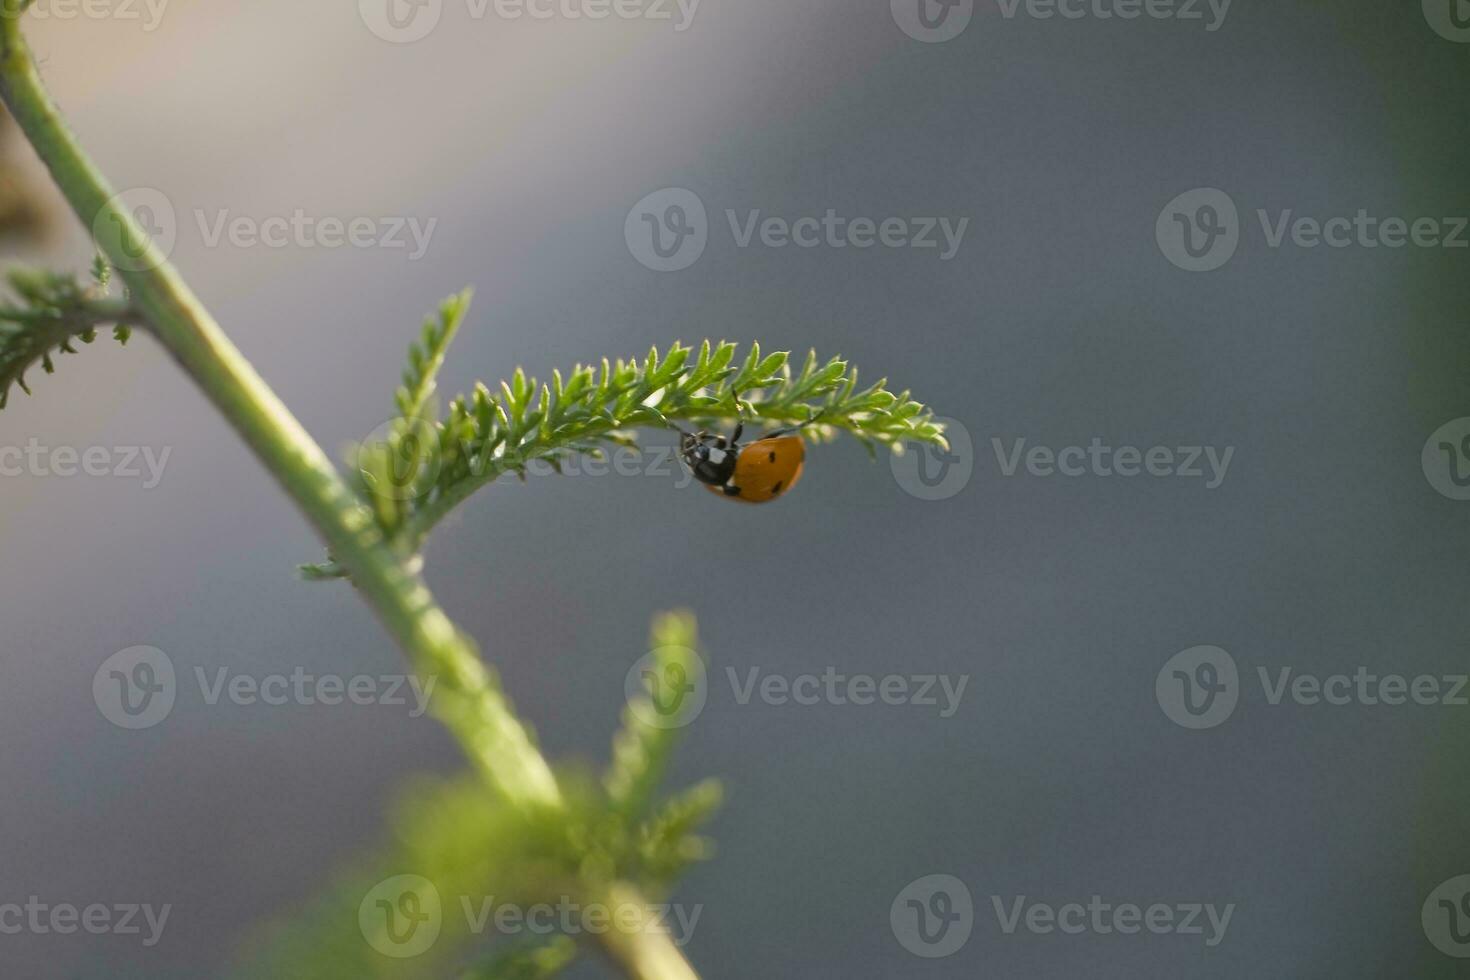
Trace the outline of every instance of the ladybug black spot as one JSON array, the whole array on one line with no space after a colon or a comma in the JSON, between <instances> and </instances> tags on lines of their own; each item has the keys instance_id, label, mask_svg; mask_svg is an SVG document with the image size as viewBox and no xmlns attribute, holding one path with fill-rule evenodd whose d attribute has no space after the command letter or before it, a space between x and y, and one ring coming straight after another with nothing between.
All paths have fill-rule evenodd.
<instances>
[{"instance_id":1,"label":"ladybug black spot","mask_svg":"<svg viewBox=\"0 0 1470 980\"><path fill-rule=\"evenodd\" d=\"M783 485L784 481L778 481L773 487L771 492L773 496L779 495Z\"/></svg>"},{"instance_id":2,"label":"ladybug black spot","mask_svg":"<svg viewBox=\"0 0 1470 980\"><path fill-rule=\"evenodd\" d=\"M777 455L775 451L771 451L769 454L769 460L771 463L775 463L777 459Z\"/></svg>"}]
</instances>

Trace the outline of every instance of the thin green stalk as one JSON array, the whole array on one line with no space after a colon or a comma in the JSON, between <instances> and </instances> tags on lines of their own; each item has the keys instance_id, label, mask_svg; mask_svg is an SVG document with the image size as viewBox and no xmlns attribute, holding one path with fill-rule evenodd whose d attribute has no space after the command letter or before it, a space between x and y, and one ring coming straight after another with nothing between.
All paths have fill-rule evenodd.
<instances>
[{"instance_id":1,"label":"thin green stalk","mask_svg":"<svg viewBox=\"0 0 1470 980\"><path fill-rule=\"evenodd\" d=\"M412 548L420 547L434 528L455 509L476 492L505 475L519 471L525 464L541 457L534 453L519 453L512 457L486 461L481 470L470 479L457 484L416 511L404 529L403 536ZM746 413L744 420L758 419L768 424L795 425L808 420L809 415L794 410L785 414L759 410L761 406L755 406L755 410ZM676 407L660 406L661 414L670 421L709 422L712 417L708 411L685 405ZM580 437L589 442L603 439L620 428L616 423L588 424ZM838 428L848 428L841 419L829 423ZM733 416L722 421L733 422ZM550 447L549 452L560 447Z\"/></svg>"},{"instance_id":2,"label":"thin green stalk","mask_svg":"<svg viewBox=\"0 0 1470 980\"><path fill-rule=\"evenodd\" d=\"M63 314L54 312L23 309L0 306L0 322L8 322L40 327L61 327L73 332L80 332L90 327L115 324L139 326L144 325L141 313L125 300L111 297L89 300Z\"/></svg>"},{"instance_id":3,"label":"thin green stalk","mask_svg":"<svg viewBox=\"0 0 1470 980\"><path fill-rule=\"evenodd\" d=\"M646 913L647 905L637 892L624 885L610 890L607 895L593 898L608 908L638 910L641 918L634 928L613 928L605 930L598 938L603 954L630 977L657 977L663 980L700 980L667 933L649 919Z\"/></svg>"},{"instance_id":4,"label":"thin green stalk","mask_svg":"<svg viewBox=\"0 0 1470 980\"><path fill-rule=\"evenodd\" d=\"M287 492L326 541L363 596L421 674L439 676L435 709L461 742L471 759L509 801L529 808L561 809L562 797L555 776L468 639L439 607L407 556L386 541L363 502L350 489L327 457L226 335L114 193L71 134L41 80L18 23L30 0L0 0L0 95L83 223L92 229L98 246L116 267L130 294L129 304L99 303L96 312L111 320L136 316L173 356ZM609 955L629 976L643 980L688 980L697 976L663 933L649 933L609 944Z\"/></svg>"},{"instance_id":5,"label":"thin green stalk","mask_svg":"<svg viewBox=\"0 0 1470 980\"><path fill-rule=\"evenodd\" d=\"M556 806L560 795L551 771L467 639L454 626L422 582L383 539L368 512L318 446L220 328L84 154L44 87L18 27L16 0L5 0L0 68L0 94L80 219L93 230L99 248L112 260L146 324L287 491L351 573L359 589L419 672L440 677L440 711L474 759L513 801Z\"/></svg>"}]
</instances>

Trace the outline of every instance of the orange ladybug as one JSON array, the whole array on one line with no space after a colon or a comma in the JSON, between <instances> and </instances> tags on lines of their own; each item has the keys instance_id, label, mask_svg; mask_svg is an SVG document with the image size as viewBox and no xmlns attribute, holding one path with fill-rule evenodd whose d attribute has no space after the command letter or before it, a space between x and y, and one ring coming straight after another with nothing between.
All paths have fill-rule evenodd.
<instances>
[{"instance_id":1,"label":"orange ladybug","mask_svg":"<svg viewBox=\"0 0 1470 980\"><path fill-rule=\"evenodd\" d=\"M702 431L697 433L681 432L680 455L694 476L711 491L731 499L753 504L768 502L790 491L800 479L804 468L805 446L793 427L769 433L744 446L739 443L744 423L738 423L729 438Z\"/></svg>"}]
</instances>

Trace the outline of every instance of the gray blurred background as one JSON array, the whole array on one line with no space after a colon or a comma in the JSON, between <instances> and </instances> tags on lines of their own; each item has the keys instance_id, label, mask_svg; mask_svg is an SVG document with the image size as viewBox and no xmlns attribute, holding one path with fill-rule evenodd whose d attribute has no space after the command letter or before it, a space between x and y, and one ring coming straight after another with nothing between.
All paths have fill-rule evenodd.
<instances>
[{"instance_id":1,"label":"gray blurred background","mask_svg":"<svg viewBox=\"0 0 1470 980\"><path fill-rule=\"evenodd\" d=\"M667 21L473 18L461 0L416 44L380 40L350 2L171 3L154 31L118 18L34 24L34 46L72 123L116 186L160 189L180 212L175 260L243 350L318 439L333 452L386 419L406 343L437 299L470 283L479 295L441 388L707 336L844 355L962 424L974 443L973 479L948 500L919 500L851 440L814 448L801 489L767 509L733 507L666 476L536 478L483 491L433 538L426 574L449 611L475 636L551 755L601 761L652 612L677 605L697 610L713 674L708 705L681 745L673 783L718 774L729 786L716 860L689 876L676 898L704 908L688 952L706 977L1352 977L1457 975L1420 927L1420 906L1437 883L1470 870L1465 814L1470 707L1269 705L1254 672L1464 673L1469 505L1435 493L1419 463L1429 433L1470 411L1467 250L1269 247L1254 214L1467 216L1470 46L1437 35L1416 3L1237 1L1217 31L1204 19L1041 19L980 0L964 33L940 44L907 37L883 0L704 0L686 31ZM0 737L0 900L172 904L159 945L119 936L0 935L0 973L13 978L200 978L218 974L259 920L298 904L383 831L383 808L410 773L460 770L463 758L436 722L392 707L206 705L188 684L166 722L134 733L110 725L92 701L92 675L110 654L141 643L165 650L181 671L381 673L400 670L398 654L347 586L302 584L291 570L321 549L288 501L157 346L142 336L69 358L0 416L0 445L170 447L163 481L30 475L0 480ZM846 217L968 216L958 256L913 249L737 248L723 212L821 216L830 207ZM990 899L1064 902L1236 903L1227 936L1004 934ZM1226 480L1003 475L990 442L1085 446L1095 436L1113 445L1236 447ZM970 675L953 717L920 706L739 705L723 672ZM193 214L288 215L437 218L429 251L207 246ZM1154 678L1171 655L1201 643L1228 649L1242 669L1240 707L1217 729L1186 731L1159 709ZM1176 269L1155 242L1155 220L1168 200L1195 187L1220 187L1239 205L1243 235L1233 259L1208 274ZM709 246L688 270L659 274L635 262L622 233L630 207L666 186L691 189L709 209ZM910 881L938 872L962 879L975 899L975 933L952 957L914 957L890 928L890 905ZM87 241L71 232L25 259L82 266Z\"/></svg>"}]
</instances>

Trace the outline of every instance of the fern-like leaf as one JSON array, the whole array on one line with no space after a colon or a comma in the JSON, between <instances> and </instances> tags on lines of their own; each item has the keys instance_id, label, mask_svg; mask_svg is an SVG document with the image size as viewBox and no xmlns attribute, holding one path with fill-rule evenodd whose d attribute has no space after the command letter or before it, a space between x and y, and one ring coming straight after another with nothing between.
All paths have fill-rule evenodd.
<instances>
[{"instance_id":1,"label":"fern-like leaf","mask_svg":"<svg viewBox=\"0 0 1470 980\"><path fill-rule=\"evenodd\" d=\"M468 289L445 300L440 306L436 316L425 320L419 341L410 347L408 363L395 399L399 414L403 418L417 418L424 412L434 392L436 375L443 363L445 355L468 310L473 292Z\"/></svg>"},{"instance_id":2,"label":"fern-like leaf","mask_svg":"<svg viewBox=\"0 0 1470 980\"><path fill-rule=\"evenodd\" d=\"M907 441L946 446L941 423L907 392L892 393L883 379L860 389L857 371L839 357L821 361L812 351L796 369L785 352L765 353L754 343L739 360L735 343L703 341L697 349L677 343L662 351L655 346L643 358L602 359L599 365L579 365L542 383L519 370L493 388L483 384L452 400L441 417L430 419L421 414L432 378L467 307L467 294L449 300L411 352L404 385L399 392L401 419L353 451L361 491L385 533L408 551L417 550L434 526L476 490L509 473L525 477L529 464L542 460L556 467L569 457L633 443L632 430L642 427L670 429L681 423L705 425L742 419L776 425L804 425L809 435L820 440L845 430L873 452L878 445L898 449ZM301 569L308 578L340 578L344 570L330 563Z\"/></svg>"},{"instance_id":3,"label":"fern-like leaf","mask_svg":"<svg viewBox=\"0 0 1470 980\"><path fill-rule=\"evenodd\" d=\"M640 819L646 814L655 791L662 778L673 746L679 733L677 727L652 723L657 711L650 692L625 705L621 729L614 735L612 760L603 781L611 805L631 820ZM697 650L697 629L692 615L685 613L668 613L655 619L651 634L652 664L654 676L665 677L673 673L687 678L704 669Z\"/></svg>"},{"instance_id":4,"label":"fern-like leaf","mask_svg":"<svg viewBox=\"0 0 1470 980\"><path fill-rule=\"evenodd\" d=\"M637 894L661 902L688 864L709 854L709 845L693 833L718 808L721 793L714 780L701 783L658 805L630 806L633 800L653 801L675 729L653 736L641 730L622 738L639 742L641 750L619 753L601 787L577 767L557 773L564 803L555 808L534 811L512 804L479 776L422 777L406 788L394 810L392 840L361 857L315 900L267 925L243 948L233 979L298 978L309 980L401 980L430 976L451 976L463 980L542 980L566 968L579 951L565 935L502 934L492 913L500 907L563 903L582 908L623 895ZM439 908L437 937L429 947L404 960L385 955L384 915L375 912L378 901L391 896L402 875L430 884ZM696 624L689 614L671 613L656 618L651 632L655 651L680 646L694 656ZM599 938L582 929L576 939L591 942Z\"/></svg>"},{"instance_id":5,"label":"fern-like leaf","mask_svg":"<svg viewBox=\"0 0 1470 980\"><path fill-rule=\"evenodd\" d=\"M76 353L75 343L94 343L99 328L111 324L115 340L125 344L130 334L130 325L139 319L126 302L106 297L109 268L99 260L93 271L95 283L86 287L71 278L47 272L21 269L11 270L6 278L15 300L0 306L0 408L6 407L12 386L30 394L25 372L38 365L45 374L53 374L58 356Z\"/></svg>"},{"instance_id":6,"label":"fern-like leaf","mask_svg":"<svg viewBox=\"0 0 1470 980\"><path fill-rule=\"evenodd\" d=\"M546 980L570 966L577 956L577 947L573 940L565 936L555 936L548 939L535 939L513 944L509 943L484 963L471 968L461 976L459 980Z\"/></svg>"},{"instance_id":7,"label":"fern-like leaf","mask_svg":"<svg viewBox=\"0 0 1470 980\"><path fill-rule=\"evenodd\" d=\"M665 884L677 880L691 864L707 860L712 856L713 845L708 839L697 835L696 831L711 819L723 803L723 785L717 780L710 779L701 782L675 795L661 805L638 829L637 850L641 870L647 881Z\"/></svg>"}]
</instances>

